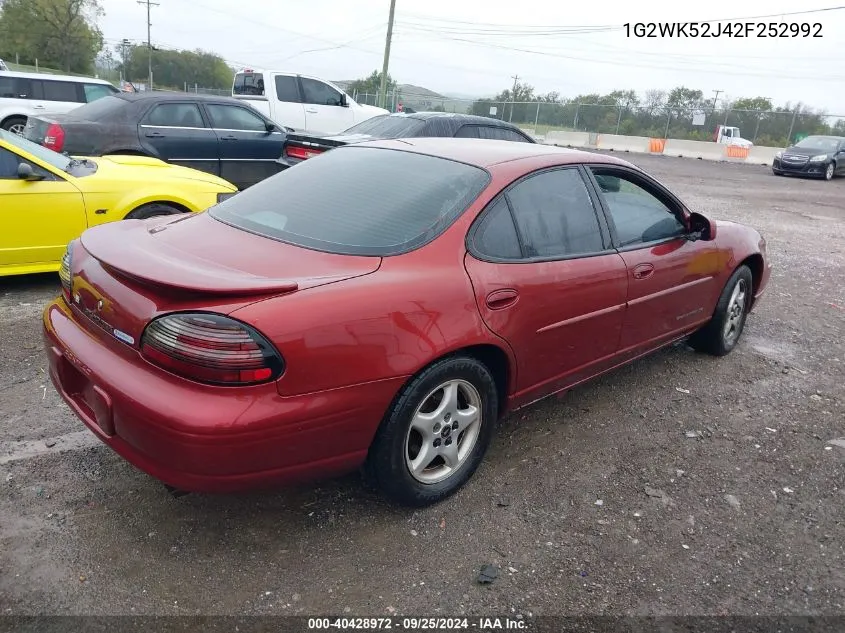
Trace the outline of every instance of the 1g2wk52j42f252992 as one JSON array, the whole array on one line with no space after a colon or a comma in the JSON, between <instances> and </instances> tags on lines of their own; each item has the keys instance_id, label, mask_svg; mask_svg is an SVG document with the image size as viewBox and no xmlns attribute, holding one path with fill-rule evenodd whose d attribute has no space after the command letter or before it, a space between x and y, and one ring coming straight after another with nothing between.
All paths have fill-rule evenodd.
<instances>
[{"instance_id":1,"label":"1g2wk52j42f252992","mask_svg":"<svg viewBox=\"0 0 845 633\"><path fill-rule=\"evenodd\" d=\"M360 467L389 498L412 505L432 504L456 491L471 477L484 456L498 419L505 413L607 371L688 335L697 349L720 355L732 351L771 274L764 240L754 229L693 214L675 195L639 169L617 158L533 144L471 139L419 138L377 141L338 148L297 165L197 215L118 223L92 229L70 244L65 259L65 291L42 315L52 378L61 395L94 433L131 463L175 488L191 491L230 491L337 475Z\"/></svg>"}]
</instances>

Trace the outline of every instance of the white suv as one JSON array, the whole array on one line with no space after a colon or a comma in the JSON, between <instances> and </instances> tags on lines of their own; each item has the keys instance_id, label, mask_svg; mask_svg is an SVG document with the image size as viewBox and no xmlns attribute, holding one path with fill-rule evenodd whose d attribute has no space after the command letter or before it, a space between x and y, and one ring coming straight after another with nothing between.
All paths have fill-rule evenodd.
<instances>
[{"instance_id":1,"label":"white suv","mask_svg":"<svg viewBox=\"0 0 845 633\"><path fill-rule=\"evenodd\" d=\"M246 101L276 123L303 133L333 135L370 118L389 114L388 110L358 103L331 82L313 77L276 71L260 71L246 69L236 73L233 82L232 96Z\"/></svg>"},{"instance_id":2,"label":"white suv","mask_svg":"<svg viewBox=\"0 0 845 633\"><path fill-rule=\"evenodd\" d=\"M0 76L0 128L22 135L28 116L49 113L62 114L70 111L85 103L89 103L103 97L119 92L117 88L108 82L100 79L35 73L3 72Z\"/></svg>"}]
</instances>

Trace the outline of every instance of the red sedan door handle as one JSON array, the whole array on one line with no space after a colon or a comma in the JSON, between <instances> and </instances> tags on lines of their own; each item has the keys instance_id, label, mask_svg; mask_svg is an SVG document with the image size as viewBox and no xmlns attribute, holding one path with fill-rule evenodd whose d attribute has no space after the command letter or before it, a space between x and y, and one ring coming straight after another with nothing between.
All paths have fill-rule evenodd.
<instances>
[{"instance_id":1,"label":"red sedan door handle","mask_svg":"<svg viewBox=\"0 0 845 633\"><path fill-rule=\"evenodd\" d=\"M644 279L649 277L653 274L654 270L654 265L646 263L636 266L633 270L633 277L636 279Z\"/></svg>"},{"instance_id":2,"label":"red sedan door handle","mask_svg":"<svg viewBox=\"0 0 845 633\"><path fill-rule=\"evenodd\" d=\"M486 304L489 308L494 310L506 308L514 304L518 299L518 291L511 289L504 289L490 292L486 298Z\"/></svg>"}]
</instances>

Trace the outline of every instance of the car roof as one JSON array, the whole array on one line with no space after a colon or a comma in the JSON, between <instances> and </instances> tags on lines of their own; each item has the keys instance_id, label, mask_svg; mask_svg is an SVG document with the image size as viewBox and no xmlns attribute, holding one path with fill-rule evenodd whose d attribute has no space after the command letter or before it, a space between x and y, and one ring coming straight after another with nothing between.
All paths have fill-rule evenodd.
<instances>
[{"instance_id":1,"label":"car roof","mask_svg":"<svg viewBox=\"0 0 845 633\"><path fill-rule=\"evenodd\" d=\"M483 168L488 168L501 163L540 157L548 157L561 164L575 164L587 162L632 166L631 164L619 158L581 150L565 148L549 145L502 140L436 137L412 137L414 138L368 141L354 144L350 147L371 147L419 153L474 165Z\"/></svg>"},{"instance_id":2,"label":"car roof","mask_svg":"<svg viewBox=\"0 0 845 633\"><path fill-rule=\"evenodd\" d=\"M63 81L69 81L77 83L94 83L108 85L112 85L110 82L97 78L66 75L47 73L30 73L14 71L4 71L4 77L9 76L30 79L52 80Z\"/></svg>"},{"instance_id":3,"label":"car roof","mask_svg":"<svg viewBox=\"0 0 845 633\"><path fill-rule=\"evenodd\" d=\"M186 100L184 99L203 101L225 101L242 103L242 100L236 99L228 95L213 95L183 92L163 92L155 91L131 92L122 92L113 96L127 101L134 102L155 99L167 101L168 100Z\"/></svg>"},{"instance_id":4,"label":"car roof","mask_svg":"<svg viewBox=\"0 0 845 633\"><path fill-rule=\"evenodd\" d=\"M516 128L514 124L497 119L472 114L432 111L421 111L423 112L403 113L393 113L388 116L394 117L411 118L423 120L428 120L437 118L441 118L459 121L463 123L476 123L490 126Z\"/></svg>"}]
</instances>

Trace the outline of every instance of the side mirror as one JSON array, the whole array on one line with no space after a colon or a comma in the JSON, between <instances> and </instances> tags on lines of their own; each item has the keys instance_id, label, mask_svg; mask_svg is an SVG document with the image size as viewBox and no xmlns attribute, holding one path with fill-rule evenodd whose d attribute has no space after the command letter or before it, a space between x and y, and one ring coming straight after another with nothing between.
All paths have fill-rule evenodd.
<instances>
[{"instance_id":1,"label":"side mirror","mask_svg":"<svg viewBox=\"0 0 845 633\"><path fill-rule=\"evenodd\" d=\"M44 176L35 173L32 167L27 163L19 163L17 171L17 175L18 179L30 182L39 181L43 180Z\"/></svg>"},{"instance_id":2,"label":"side mirror","mask_svg":"<svg viewBox=\"0 0 845 633\"><path fill-rule=\"evenodd\" d=\"M270 121L266 121L265 124L265 128L267 132L272 132L276 130L277 130L277 128L276 124Z\"/></svg>"},{"instance_id":3,"label":"side mirror","mask_svg":"<svg viewBox=\"0 0 845 633\"><path fill-rule=\"evenodd\" d=\"M717 227L715 222L698 213L691 213L689 219L687 237L690 241L699 241L697 240L711 241L716 238Z\"/></svg>"}]
</instances>

